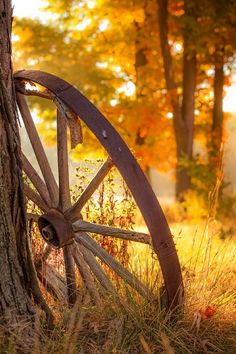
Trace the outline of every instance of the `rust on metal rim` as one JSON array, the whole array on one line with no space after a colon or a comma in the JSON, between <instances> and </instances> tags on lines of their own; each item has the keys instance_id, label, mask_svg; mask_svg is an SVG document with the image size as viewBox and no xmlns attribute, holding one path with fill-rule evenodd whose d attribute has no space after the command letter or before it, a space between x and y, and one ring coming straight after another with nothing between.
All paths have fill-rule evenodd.
<instances>
[{"instance_id":1,"label":"rust on metal rim","mask_svg":"<svg viewBox=\"0 0 236 354\"><path fill-rule=\"evenodd\" d=\"M139 165L126 144L121 137L101 112L77 89L65 81L51 74L39 71L27 70L15 72L14 76L15 80L29 80L45 87L53 93L67 106L80 117L97 138L107 151L111 158L114 164L118 169L128 186L143 216L152 238L153 247L158 257L162 271L168 298L168 304L170 309L174 308L182 303L183 285L179 261L173 240L168 224L158 201L151 187Z\"/></svg>"}]
</instances>

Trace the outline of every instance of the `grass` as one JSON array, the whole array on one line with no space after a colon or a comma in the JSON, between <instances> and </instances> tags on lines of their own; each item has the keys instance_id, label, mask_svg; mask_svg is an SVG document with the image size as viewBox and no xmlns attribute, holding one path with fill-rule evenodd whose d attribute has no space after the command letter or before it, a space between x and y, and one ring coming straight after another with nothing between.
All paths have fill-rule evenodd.
<instances>
[{"instance_id":1,"label":"grass","mask_svg":"<svg viewBox=\"0 0 236 354\"><path fill-rule=\"evenodd\" d=\"M20 353L51 354L142 354L161 353L165 354L212 353L236 354L236 235L231 223L222 225L214 219L217 187L212 198L213 202L209 212L199 204L199 200L190 194L188 205L190 212L188 222L171 223L171 227L180 260L185 290L185 303L182 313L171 317L167 315L164 307L165 297L160 295L163 283L156 255L152 253L149 247L141 244L129 245L127 250L123 244L103 244L109 251L117 256L157 295L155 301L149 301L139 296L111 272L110 275L122 296L116 298L109 296L100 288L100 292L103 296L103 304L97 307L92 304L85 288L81 286L77 302L72 309L52 301L48 293L45 294L47 301L53 309L56 316L55 328L50 331L46 329L44 316L39 310L30 345L20 340L25 330L26 324L20 325L7 333L5 328L0 329L0 354ZM121 186L118 200L114 188L117 184L116 176L109 174L105 185L100 186L97 197L87 205L84 217L90 221L128 228L132 228L134 216L137 224L142 225L142 219L135 208L131 197L125 185ZM187 212L178 206L165 212L169 220L183 220ZM56 251L51 258L51 262L58 270L63 271L61 251ZM41 238L34 237L33 244L34 252L39 252L42 245ZM79 188L84 188L84 180L80 181ZM144 227L139 226L138 231L147 231ZM35 225L31 232L37 236ZM98 236L97 240L103 243L104 239ZM130 255L129 262L127 263L127 255ZM206 222L200 221L205 216ZM77 198L77 189L74 196Z\"/></svg>"},{"instance_id":2,"label":"grass","mask_svg":"<svg viewBox=\"0 0 236 354\"><path fill-rule=\"evenodd\" d=\"M134 292L124 285L121 290L124 296L122 301L105 295L102 307L98 308L91 303L84 289L81 289L79 298L74 308L61 310L60 304L54 305L54 310L58 313L56 326L53 331L44 330L44 323L39 310L39 316L40 320L36 321L35 329L30 346L19 344L20 332L24 330L24 326L15 329L6 336L3 328L0 337L0 353L19 353L19 352L40 354L113 353L121 354L152 353L164 353L168 354L179 353L215 353L236 354L236 348L236 262L235 258L236 242L235 234L224 240L220 238L219 225L214 221L209 221L204 225L174 224L172 228L181 263L185 288L185 305L183 314L171 319L165 312L158 301L154 303L143 300ZM161 285L161 275L155 258L145 246L139 245L129 251L133 256L129 267L136 272L145 283L157 290Z\"/></svg>"}]
</instances>

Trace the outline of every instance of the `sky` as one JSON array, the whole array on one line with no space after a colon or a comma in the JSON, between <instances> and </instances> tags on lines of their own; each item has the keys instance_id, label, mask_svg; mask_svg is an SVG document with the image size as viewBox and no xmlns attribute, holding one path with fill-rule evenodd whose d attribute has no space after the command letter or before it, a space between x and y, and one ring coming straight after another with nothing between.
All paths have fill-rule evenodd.
<instances>
[{"instance_id":1,"label":"sky","mask_svg":"<svg viewBox=\"0 0 236 354\"><path fill-rule=\"evenodd\" d=\"M37 17L41 17L39 16L43 14L41 13L40 12L40 8L41 8L45 5L45 1L41 0L12 0L12 4L14 7L13 15L19 17L30 17L32 18Z\"/></svg>"}]
</instances>

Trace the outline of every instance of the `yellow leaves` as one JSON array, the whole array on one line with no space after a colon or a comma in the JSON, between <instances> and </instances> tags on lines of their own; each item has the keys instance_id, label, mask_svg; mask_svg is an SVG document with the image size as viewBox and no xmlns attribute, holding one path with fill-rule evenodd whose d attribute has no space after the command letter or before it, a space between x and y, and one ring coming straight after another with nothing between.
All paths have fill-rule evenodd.
<instances>
[{"instance_id":1,"label":"yellow leaves","mask_svg":"<svg viewBox=\"0 0 236 354\"><path fill-rule=\"evenodd\" d=\"M130 19L138 23L143 23L145 19L145 17L144 10L141 8L136 9L132 14L132 18Z\"/></svg>"},{"instance_id":2,"label":"yellow leaves","mask_svg":"<svg viewBox=\"0 0 236 354\"><path fill-rule=\"evenodd\" d=\"M209 49L209 54L212 55L215 53L215 46L209 46L209 47L208 51Z\"/></svg>"},{"instance_id":3,"label":"yellow leaves","mask_svg":"<svg viewBox=\"0 0 236 354\"><path fill-rule=\"evenodd\" d=\"M21 44L21 46L23 42L27 42L33 38L34 36L34 35L33 31L29 28L25 27L26 28L19 28L17 32L18 37L20 37Z\"/></svg>"}]
</instances>

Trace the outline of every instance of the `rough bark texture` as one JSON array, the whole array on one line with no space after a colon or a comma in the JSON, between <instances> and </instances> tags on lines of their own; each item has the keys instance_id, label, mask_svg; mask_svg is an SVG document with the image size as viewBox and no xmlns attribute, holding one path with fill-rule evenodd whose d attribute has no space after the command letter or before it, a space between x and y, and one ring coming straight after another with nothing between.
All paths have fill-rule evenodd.
<instances>
[{"instance_id":1,"label":"rough bark texture","mask_svg":"<svg viewBox=\"0 0 236 354\"><path fill-rule=\"evenodd\" d=\"M176 181L176 198L181 199L182 194L190 188L191 181L188 172L188 167L181 166L183 159L191 161L192 157L194 122L194 100L196 72L196 56L194 51L189 52L189 44L191 33L191 29L186 25L184 29L184 44L183 67L183 90L182 105L180 102L181 100L177 92L177 87L174 76L173 69L172 58L168 41L168 0L157 0L159 8L159 25L161 49L163 60L165 78L169 101L173 112L173 120L176 144L177 156ZM192 1L185 1L185 16L193 16L194 7Z\"/></svg>"},{"instance_id":2,"label":"rough bark texture","mask_svg":"<svg viewBox=\"0 0 236 354\"><path fill-rule=\"evenodd\" d=\"M11 324L17 323L23 319L30 320L35 313L35 309L31 300L31 294L34 294L35 300L43 303L41 294L39 291L34 268L32 264L30 249L29 244L27 239L22 178L20 143L17 120L16 105L15 95L12 76L11 55L11 28L12 14L11 1L7 0L0 0L0 39L1 43L0 48L0 197L0 293L0 316ZM42 305L46 308L46 304Z\"/></svg>"}]
</instances>

